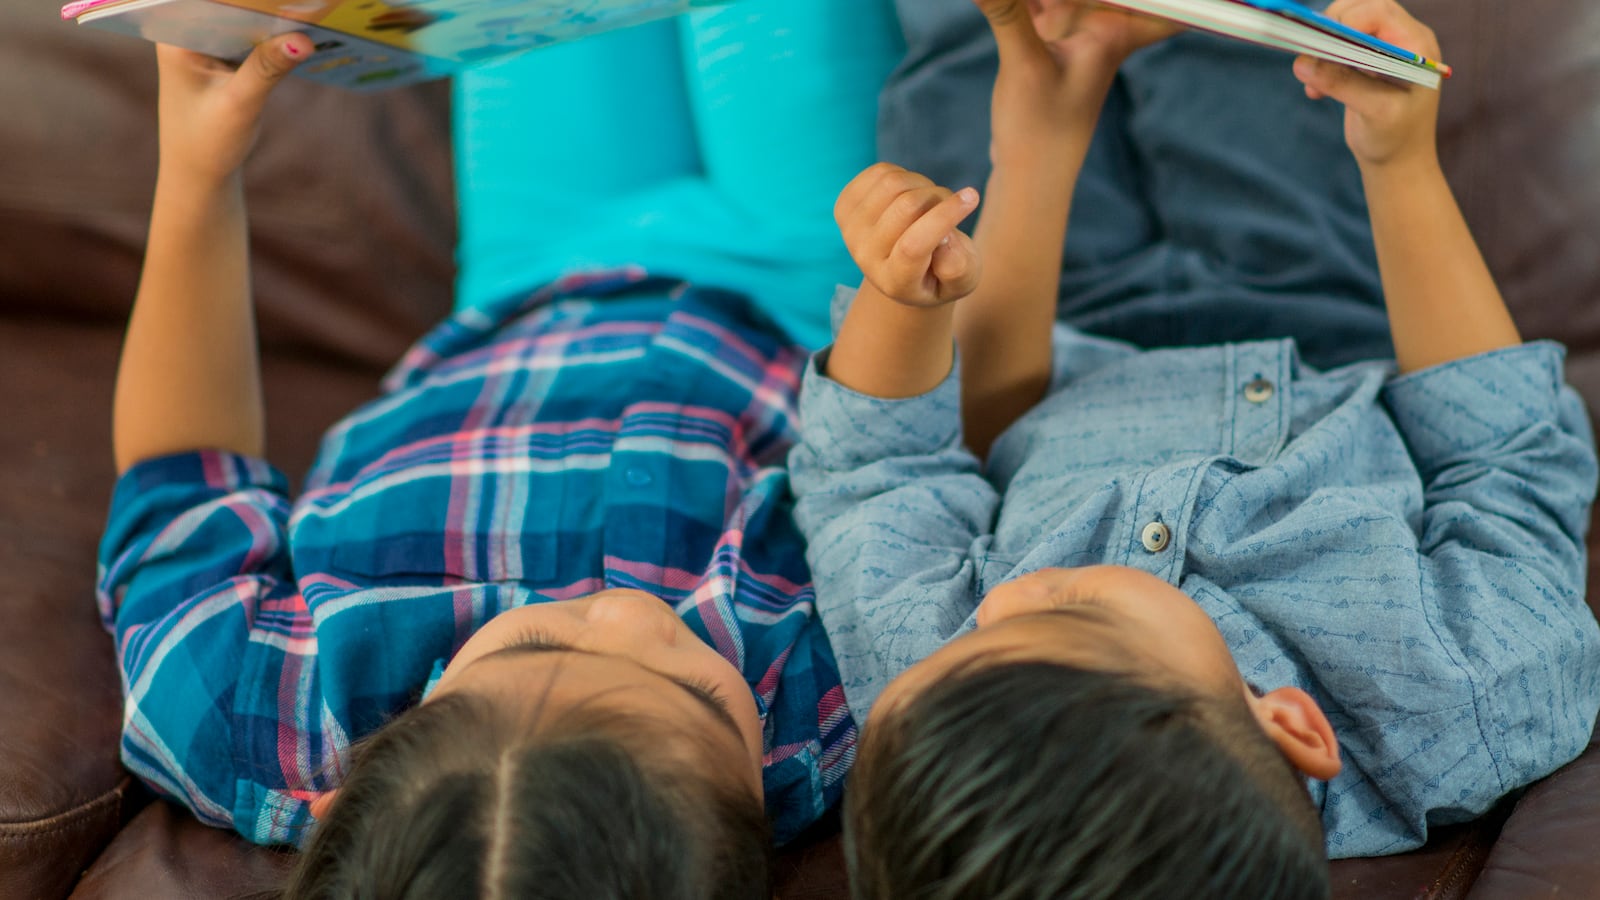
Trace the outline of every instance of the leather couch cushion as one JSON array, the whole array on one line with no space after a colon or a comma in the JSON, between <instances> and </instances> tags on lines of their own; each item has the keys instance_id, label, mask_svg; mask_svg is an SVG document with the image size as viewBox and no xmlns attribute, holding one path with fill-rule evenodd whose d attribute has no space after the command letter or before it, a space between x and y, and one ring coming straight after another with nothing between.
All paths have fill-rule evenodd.
<instances>
[{"instance_id":1,"label":"leather couch cushion","mask_svg":"<svg viewBox=\"0 0 1600 900\"><path fill-rule=\"evenodd\" d=\"M110 407L120 329L41 319L0 317L0 404L6 423L0 430L0 622L0 757L0 898L61 898L142 799L118 763L121 694L110 641L97 619L93 597L96 548L114 477L110 453ZM376 393L378 372L270 354L263 362L269 421L269 453L291 474L307 469L321 433L340 415Z\"/></svg>"},{"instance_id":2,"label":"leather couch cushion","mask_svg":"<svg viewBox=\"0 0 1600 900\"><path fill-rule=\"evenodd\" d=\"M1600 151L1600 5L1582 0L1530 0L1512 5L1488 0L1408 0L1406 8L1437 32L1445 59L1457 69L1443 91L1440 130L1441 155L1450 183L1525 338L1557 339L1569 347L1568 378L1587 401L1592 419L1600 420L1600 266L1600 179L1595 174ZM1600 554L1590 553L1589 584L1600 585ZM1590 590L1590 606L1600 612L1600 592Z\"/></svg>"},{"instance_id":3,"label":"leather couch cushion","mask_svg":"<svg viewBox=\"0 0 1600 900\"><path fill-rule=\"evenodd\" d=\"M310 347L376 365L391 362L413 337L449 310L453 289L455 228L446 82L392 92L360 96L291 79L272 98L260 140L247 168L261 332L266 343ZM156 163L155 58L150 43L60 21L54 0L0 4L0 109L7 111L0 141L0 309L121 319L132 302L147 224Z\"/></svg>"},{"instance_id":4,"label":"leather couch cushion","mask_svg":"<svg viewBox=\"0 0 1600 900\"><path fill-rule=\"evenodd\" d=\"M143 809L116 838L85 875L70 897L98 900L159 898L177 900L220 900L280 889L292 862L292 855L251 846L231 833L202 825L183 809L165 802L154 802Z\"/></svg>"},{"instance_id":5,"label":"leather couch cushion","mask_svg":"<svg viewBox=\"0 0 1600 900\"><path fill-rule=\"evenodd\" d=\"M1600 740L1576 761L1528 789L1516 807L1495 844L1472 895L1475 900L1528 900L1590 896L1600 893L1600 853L1595 853L1594 836L1600 833Z\"/></svg>"},{"instance_id":6,"label":"leather couch cushion","mask_svg":"<svg viewBox=\"0 0 1600 900\"><path fill-rule=\"evenodd\" d=\"M1600 178L1595 178L1595 162L1600 156L1600 88L1600 6L1583 0L1531 0L1514 4L1483 0L1409 0L1406 7L1438 33L1445 59L1457 68L1455 77L1445 84L1440 134L1441 151L1448 175L1476 236L1525 335L1558 338L1580 353L1600 349L1600 232ZM1600 391L1587 391L1592 408L1600 399Z\"/></svg>"},{"instance_id":7,"label":"leather couch cushion","mask_svg":"<svg viewBox=\"0 0 1600 900\"><path fill-rule=\"evenodd\" d=\"M227 832L204 826L179 807L161 801L148 805L117 837L83 877L70 900L147 900L151 898L238 898L282 888L293 858L281 852L256 847ZM776 864L777 897L783 900L842 900L848 896L842 855L837 834L825 828L818 829L782 854Z\"/></svg>"},{"instance_id":8,"label":"leather couch cushion","mask_svg":"<svg viewBox=\"0 0 1600 900\"><path fill-rule=\"evenodd\" d=\"M1467 825L1434 830L1426 846L1410 853L1380 858L1339 860L1331 864L1332 900L1460 900L1467 897L1499 830L1504 809Z\"/></svg>"}]
</instances>

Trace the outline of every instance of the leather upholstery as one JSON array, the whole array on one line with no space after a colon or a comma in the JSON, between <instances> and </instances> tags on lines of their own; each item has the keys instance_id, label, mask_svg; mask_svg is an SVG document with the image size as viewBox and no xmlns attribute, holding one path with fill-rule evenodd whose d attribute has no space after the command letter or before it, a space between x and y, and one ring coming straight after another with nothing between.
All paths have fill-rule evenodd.
<instances>
[{"instance_id":1,"label":"leather upholstery","mask_svg":"<svg viewBox=\"0 0 1600 900\"><path fill-rule=\"evenodd\" d=\"M443 81L397 93L357 95L291 79L271 97L262 135L245 171L254 228L253 252L261 331L267 344L310 348L379 366L388 364L447 307L453 280L454 200L447 126L449 90ZM0 249L0 294L6 310L120 320L132 298L150 209L156 161L155 60L150 44L59 20L56 0L11 0L0 7L0 46L8 63L0 80Z\"/></svg>"},{"instance_id":2,"label":"leather upholstery","mask_svg":"<svg viewBox=\"0 0 1600 900\"><path fill-rule=\"evenodd\" d=\"M133 294L154 169L153 64L148 46L56 21L56 0L13 0L0 9L0 314L0 753L0 899L232 897L275 886L287 862L150 799L118 766L119 688L108 640L92 612L95 548L112 482L108 411L121 322ZM292 474L305 470L325 425L375 391L380 368L449 307L454 229L449 161L448 94L443 85L361 98L291 82L279 94L248 172L268 394L270 455ZM1526 334L1556 337L1570 345L1570 378L1600 410L1600 6L1589 0L1412 0L1413 12L1435 26L1458 76L1447 86L1442 134L1446 169ZM1478 823L1439 831L1426 849L1399 857L1337 863L1332 873L1339 898L1477 898L1501 900L1600 893L1600 856L1590 846L1600 823L1600 748L1589 753ZM790 900L829 900L846 896L837 838L825 832L780 859L781 896ZM1591 555L1591 585L1600 585L1600 560Z\"/></svg>"}]
</instances>

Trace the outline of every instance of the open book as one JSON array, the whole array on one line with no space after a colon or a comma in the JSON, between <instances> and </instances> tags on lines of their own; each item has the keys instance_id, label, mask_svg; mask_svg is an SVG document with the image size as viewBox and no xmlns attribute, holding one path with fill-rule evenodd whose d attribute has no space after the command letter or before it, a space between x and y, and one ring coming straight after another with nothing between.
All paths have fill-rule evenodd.
<instances>
[{"instance_id":1,"label":"open book","mask_svg":"<svg viewBox=\"0 0 1600 900\"><path fill-rule=\"evenodd\" d=\"M297 76L352 89L386 88L446 76L472 64L717 3L722 0L378 0L78 0L62 8L62 17L83 24L183 47L230 61L241 61L258 42L294 30L309 35L318 53L295 70Z\"/></svg>"},{"instance_id":2,"label":"open book","mask_svg":"<svg viewBox=\"0 0 1600 900\"><path fill-rule=\"evenodd\" d=\"M1188 26L1300 54L1305 54L1436 89L1451 73L1450 67L1414 52L1371 37L1290 0L1098 0L1103 4L1167 19Z\"/></svg>"}]
</instances>

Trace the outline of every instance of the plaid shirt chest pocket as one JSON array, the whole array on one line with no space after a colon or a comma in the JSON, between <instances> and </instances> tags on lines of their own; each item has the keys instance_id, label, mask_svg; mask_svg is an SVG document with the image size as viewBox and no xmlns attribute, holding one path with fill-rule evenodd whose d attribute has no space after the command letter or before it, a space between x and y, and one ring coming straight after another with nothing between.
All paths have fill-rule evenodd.
<instances>
[{"instance_id":1,"label":"plaid shirt chest pocket","mask_svg":"<svg viewBox=\"0 0 1600 900\"><path fill-rule=\"evenodd\" d=\"M355 483L341 500L297 519L293 541L298 556L325 554L323 568L371 579L456 578L474 582L514 581L540 587L557 577L563 529L571 529L585 504L578 502L596 464L602 472L609 452L568 455L558 447L534 453L526 436L462 434L452 436L453 450L438 459L377 472Z\"/></svg>"}]
</instances>

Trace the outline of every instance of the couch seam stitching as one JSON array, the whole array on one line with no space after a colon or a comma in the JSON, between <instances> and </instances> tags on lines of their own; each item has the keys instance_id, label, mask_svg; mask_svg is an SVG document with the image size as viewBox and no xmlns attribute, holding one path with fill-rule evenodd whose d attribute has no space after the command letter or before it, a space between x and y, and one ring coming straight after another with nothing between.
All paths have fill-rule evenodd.
<instances>
[{"instance_id":1,"label":"couch seam stitching","mask_svg":"<svg viewBox=\"0 0 1600 900\"><path fill-rule=\"evenodd\" d=\"M78 826L85 819L101 811L104 806L120 804L129 786L129 780L125 777L114 789L74 808L39 820L18 822L0 822L0 841L8 843L18 843L52 835Z\"/></svg>"}]
</instances>

